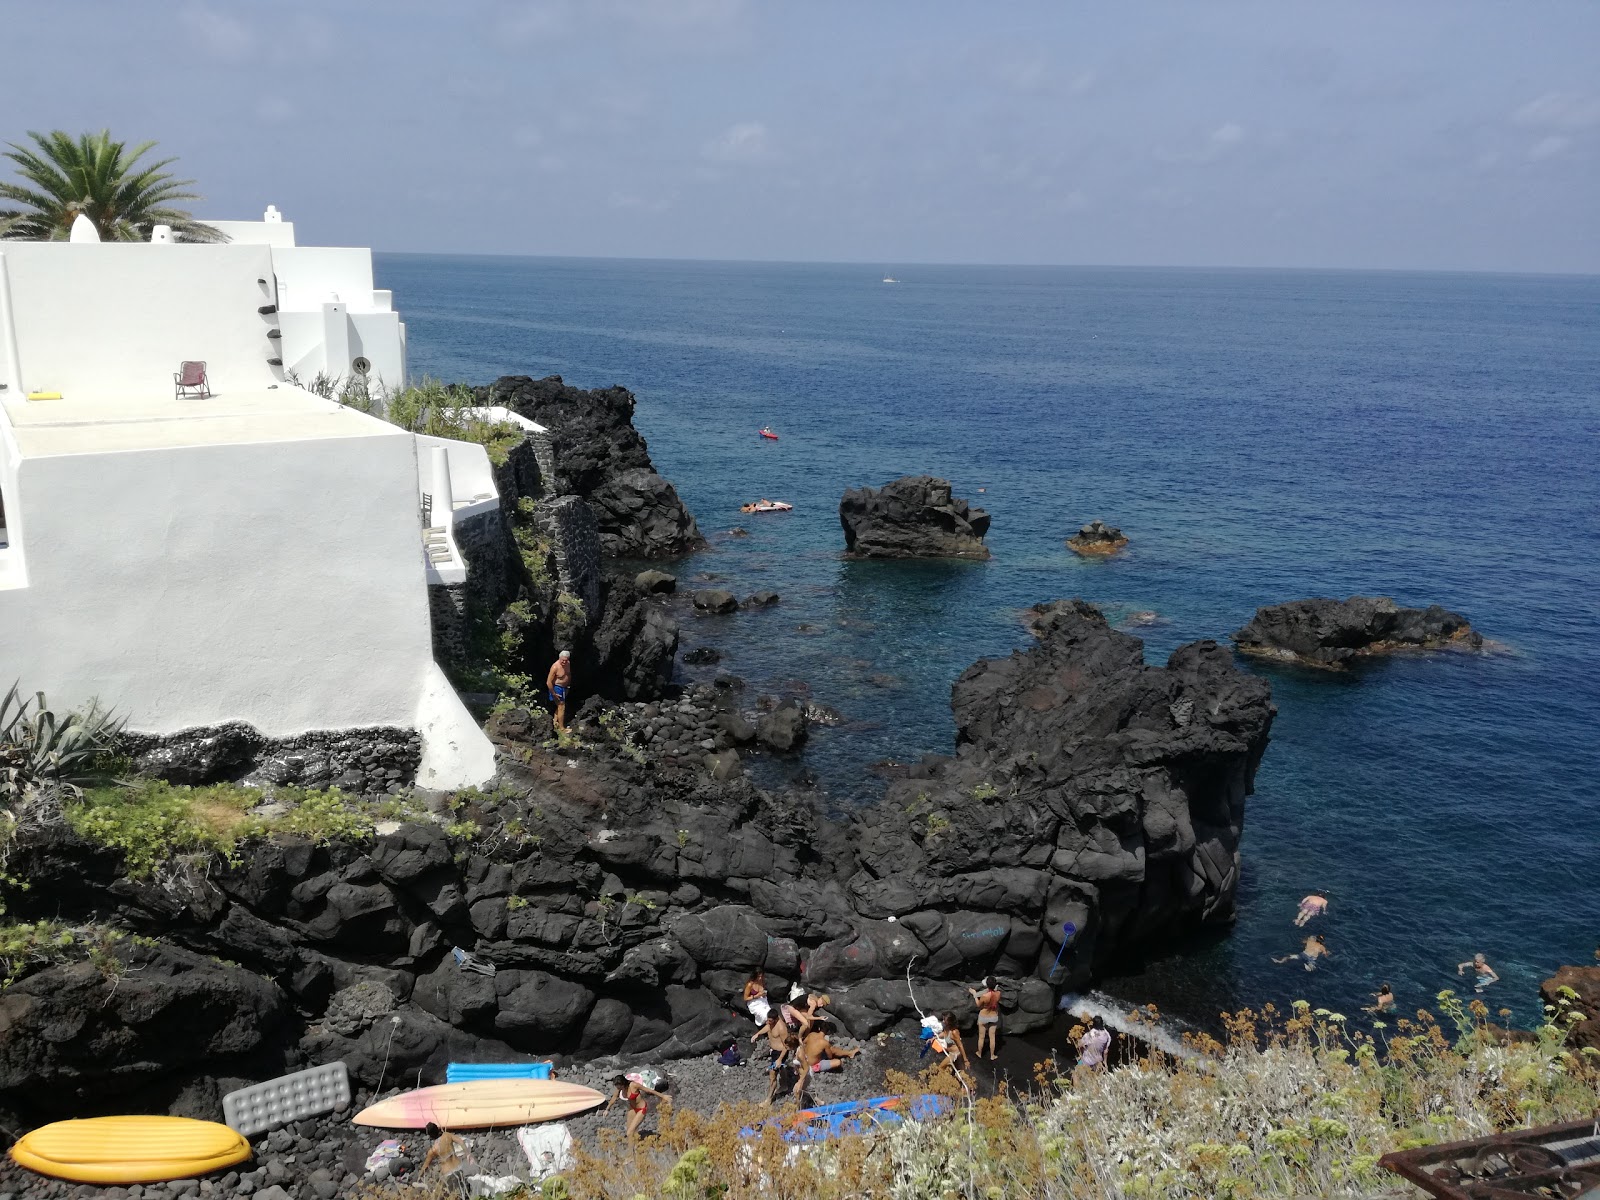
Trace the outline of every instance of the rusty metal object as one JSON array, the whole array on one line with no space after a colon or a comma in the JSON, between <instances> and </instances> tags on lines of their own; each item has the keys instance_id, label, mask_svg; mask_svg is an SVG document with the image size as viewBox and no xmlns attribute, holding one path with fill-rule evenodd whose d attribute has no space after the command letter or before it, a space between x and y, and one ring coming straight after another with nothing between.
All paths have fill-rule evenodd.
<instances>
[{"instance_id":1,"label":"rusty metal object","mask_svg":"<svg viewBox=\"0 0 1600 1200\"><path fill-rule=\"evenodd\" d=\"M1600 1200L1600 1117L1589 1120L1508 1132L1504 1134L1389 1153L1380 1159L1380 1165L1442 1200Z\"/></svg>"}]
</instances>

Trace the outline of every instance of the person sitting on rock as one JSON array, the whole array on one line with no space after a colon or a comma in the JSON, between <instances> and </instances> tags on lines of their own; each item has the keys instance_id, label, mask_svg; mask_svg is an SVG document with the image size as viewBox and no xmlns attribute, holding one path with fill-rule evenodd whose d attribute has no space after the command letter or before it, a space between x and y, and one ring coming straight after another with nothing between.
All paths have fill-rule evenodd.
<instances>
[{"instance_id":1,"label":"person sitting on rock","mask_svg":"<svg viewBox=\"0 0 1600 1200\"><path fill-rule=\"evenodd\" d=\"M1330 958L1330 954L1321 935L1310 935L1305 941L1302 952L1286 956L1274 957L1273 962L1278 963L1302 961L1306 971L1315 971L1319 959Z\"/></svg>"},{"instance_id":2,"label":"person sitting on rock","mask_svg":"<svg viewBox=\"0 0 1600 1200\"><path fill-rule=\"evenodd\" d=\"M1325 913L1328 903L1326 898L1321 892L1313 892L1302 899L1298 907L1295 923L1296 927L1302 927L1311 920Z\"/></svg>"},{"instance_id":3,"label":"person sitting on rock","mask_svg":"<svg viewBox=\"0 0 1600 1200\"><path fill-rule=\"evenodd\" d=\"M798 1098L805 1082L811 1073L837 1069L847 1060L861 1054L860 1048L845 1050L833 1045L829 1037L832 1028L830 1022L818 1021L814 1027L800 1039L800 1045L796 1057L796 1064L801 1076L801 1082L795 1086L794 1095Z\"/></svg>"},{"instance_id":4,"label":"person sitting on rock","mask_svg":"<svg viewBox=\"0 0 1600 1200\"><path fill-rule=\"evenodd\" d=\"M831 997L825 994L807 993L804 1006L796 1008L792 1003L785 1003L779 1008L784 1020L803 1036L810 1030L819 1018L820 1010L830 1003ZM790 1000L797 999L798 985L791 993Z\"/></svg>"},{"instance_id":5,"label":"person sitting on rock","mask_svg":"<svg viewBox=\"0 0 1600 1200\"><path fill-rule=\"evenodd\" d=\"M996 1038L1000 1021L1000 1008L1002 998L997 979L991 976L983 981L985 991L980 993L975 989L968 989L978 1009L978 1040L976 1052L977 1057L982 1058L984 1044L987 1037L991 1062L996 1060Z\"/></svg>"},{"instance_id":6,"label":"person sitting on rock","mask_svg":"<svg viewBox=\"0 0 1600 1200\"><path fill-rule=\"evenodd\" d=\"M547 675L547 688L554 704L554 727L559 732L565 732L565 719L566 703L572 675L570 650L562 649Z\"/></svg>"},{"instance_id":7,"label":"person sitting on rock","mask_svg":"<svg viewBox=\"0 0 1600 1200\"><path fill-rule=\"evenodd\" d=\"M767 1021L770 1010L770 1003L767 998L764 970L758 967L752 972L743 989L742 1000L747 1010L758 1025L764 1025Z\"/></svg>"},{"instance_id":8,"label":"person sitting on rock","mask_svg":"<svg viewBox=\"0 0 1600 1200\"><path fill-rule=\"evenodd\" d=\"M429 1122L425 1128L426 1135L432 1142L419 1167L419 1175L425 1173L431 1165L437 1164L442 1178L464 1197L468 1197L470 1192L467 1176L469 1168L473 1165L472 1155L465 1141L453 1133L443 1131L437 1124Z\"/></svg>"},{"instance_id":9,"label":"person sitting on rock","mask_svg":"<svg viewBox=\"0 0 1600 1200\"><path fill-rule=\"evenodd\" d=\"M648 1097L652 1096L664 1103L670 1103L670 1098L665 1094L666 1080L661 1082L661 1090L653 1089L637 1079L619 1073L612 1081L614 1092L606 1106L606 1112L619 1100L624 1100L628 1110L625 1132L626 1138L631 1141L636 1139L648 1111Z\"/></svg>"},{"instance_id":10,"label":"person sitting on rock","mask_svg":"<svg viewBox=\"0 0 1600 1200\"><path fill-rule=\"evenodd\" d=\"M944 1056L941 1062L934 1065L947 1067L959 1077L962 1071L970 1071L970 1062L953 1013L945 1013L940 1016L941 1029L933 1034L929 1045L934 1054ZM980 1025L980 1038L983 1029Z\"/></svg>"},{"instance_id":11,"label":"person sitting on rock","mask_svg":"<svg viewBox=\"0 0 1600 1200\"><path fill-rule=\"evenodd\" d=\"M1471 961L1458 964L1458 975L1463 974L1467 967L1473 967L1476 983L1474 992L1481 992L1492 983L1498 982L1499 976L1487 962L1484 953L1476 953Z\"/></svg>"}]
</instances>

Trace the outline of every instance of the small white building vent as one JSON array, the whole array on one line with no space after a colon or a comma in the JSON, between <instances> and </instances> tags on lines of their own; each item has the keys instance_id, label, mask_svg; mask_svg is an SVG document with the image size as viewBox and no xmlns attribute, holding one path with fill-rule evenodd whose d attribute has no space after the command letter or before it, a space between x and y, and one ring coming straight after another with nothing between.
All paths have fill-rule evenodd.
<instances>
[{"instance_id":1,"label":"small white building vent","mask_svg":"<svg viewBox=\"0 0 1600 1200\"><path fill-rule=\"evenodd\" d=\"M150 242L154 244L173 244L174 240L172 228L168 225L155 225L150 236Z\"/></svg>"},{"instance_id":2,"label":"small white building vent","mask_svg":"<svg viewBox=\"0 0 1600 1200\"><path fill-rule=\"evenodd\" d=\"M266 223L282 223L282 213L273 205L269 204L266 209L263 215L263 221Z\"/></svg>"},{"instance_id":3,"label":"small white building vent","mask_svg":"<svg viewBox=\"0 0 1600 1200\"><path fill-rule=\"evenodd\" d=\"M93 222L85 214L79 213L73 222L68 239L70 243L97 243L101 240L98 232Z\"/></svg>"}]
</instances>

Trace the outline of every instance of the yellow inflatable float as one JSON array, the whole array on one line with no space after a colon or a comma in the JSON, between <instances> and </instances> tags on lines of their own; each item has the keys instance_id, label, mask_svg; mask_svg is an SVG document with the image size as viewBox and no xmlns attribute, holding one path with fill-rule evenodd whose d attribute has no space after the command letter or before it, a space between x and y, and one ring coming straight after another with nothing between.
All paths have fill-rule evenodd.
<instances>
[{"instance_id":1,"label":"yellow inflatable float","mask_svg":"<svg viewBox=\"0 0 1600 1200\"><path fill-rule=\"evenodd\" d=\"M226 1125L187 1118L160 1116L113 1116L61 1121L31 1131L13 1145L10 1152L15 1162L37 1173L77 1182L123 1185L196 1177L246 1161L252 1155L247 1139Z\"/></svg>"}]
</instances>

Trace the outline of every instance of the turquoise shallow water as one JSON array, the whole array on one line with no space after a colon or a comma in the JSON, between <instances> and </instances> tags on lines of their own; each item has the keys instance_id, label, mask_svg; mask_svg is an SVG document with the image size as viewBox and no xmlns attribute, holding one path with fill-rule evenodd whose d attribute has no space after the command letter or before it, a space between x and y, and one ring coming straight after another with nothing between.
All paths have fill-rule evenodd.
<instances>
[{"instance_id":1,"label":"turquoise shallow water","mask_svg":"<svg viewBox=\"0 0 1600 1200\"><path fill-rule=\"evenodd\" d=\"M769 587L785 597L772 611L689 621L684 645L714 644L754 687L801 679L849 720L817 734L807 760L841 808L876 794L868 763L950 748L949 684L970 661L1023 644L1017 610L1039 600L1081 594L1119 616L1154 609L1163 623L1139 630L1152 662L1196 637L1225 637L1262 604L1318 594L1375 593L1460 609L1507 650L1491 656L1394 659L1344 677L1265 668L1281 711L1248 813L1239 922L1227 937L1173 949L1108 990L1195 1019L1236 1004L1301 997L1350 1013L1385 979L1409 1007L1455 981L1454 964L1481 949L1505 977L1487 998L1531 1021L1537 981L1559 963L1589 961L1600 934L1600 279L1429 274L906 267L895 286L861 266L379 256L378 271L408 323L413 372L483 382L503 373L560 374L581 387L623 383L639 395L637 424L714 544L678 571L719 576L738 593ZM990 564L843 563L836 502L844 488L922 471L942 475L994 514ZM1329 967L1311 975L1269 960L1297 947L1294 904L1312 886L1330 890ZM1079 562L1062 539L1093 516L1123 526L1133 544L1111 562ZM737 504L764 495L796 504L788 516L740 517ZM716 537L741 523L749 539Z\"/></svg>"}]
</instances>

